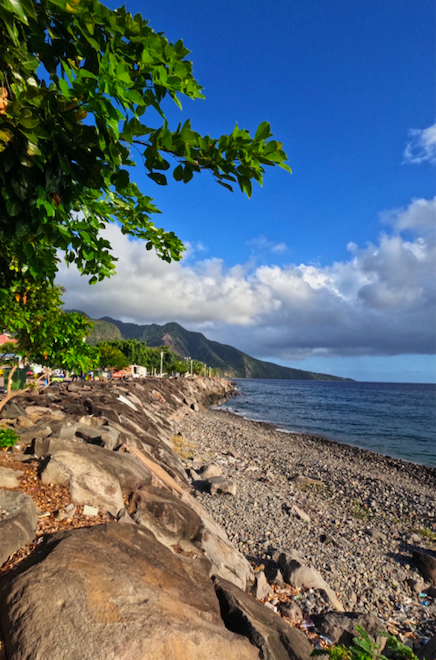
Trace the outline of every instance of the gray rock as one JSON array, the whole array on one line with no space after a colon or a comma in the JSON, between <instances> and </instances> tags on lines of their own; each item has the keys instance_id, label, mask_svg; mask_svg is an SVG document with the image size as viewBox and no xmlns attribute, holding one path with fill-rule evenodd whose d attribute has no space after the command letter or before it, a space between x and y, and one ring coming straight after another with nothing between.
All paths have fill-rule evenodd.
<instances>
[{"instance_id":1,"label":"gray rock","mask_svg":"<svg viewBox=\"0 0 436 660\"><path fill-rule=\"evenodd\" d=\"M17 488L19 484L18 477L24 473L22 472L18 472L13 470L9 468L0 467L0 488Z\"/></svg>"},{"instance_id":2,"label":"gray rock","mask_svg":"<svg viewBox=\"0 0 436 660\"><path fill-rule=\"evenodd\" d=\"M297 559L295 559L295 553L282 553L279 558L279 562L285 581L295 588L307 588L318 589L324 592L327 599L336 610L342 612L345 610L333 591L322 577L319 572L312 567L307 566L303 564Z\"/></svg>"},{"instance_id":3,"label":"gray rock","mask_svg":"<svg viewBox=\"0 0 436 660\"><path fill-rule=\"evenodd\" d=\"M236 495L237 489L237 485L234 481L228 480L224 480L217 483L212 483L210 490L211 494L214 495L220 493L225 494Z\"/></svg>"},{"instance_id":4,"label":"gray rock","mask_svg":"<svg viewBox=\"0 0 436 660\"><path fill-rule=\"evenodd\" d=\"M386 540L386 536L384 533L377 529L367 529L366 532L370 537L377 541L384 541Z\"/></svg>"},{"instance_id":5,"label":"gray rock","mask_svg":"<svg viewBox=\"0 0 436 660\"><path fill-rule=\"evenodd\" d=\"M52 428L45 425L41 427L36 425L32 428L26 429L24 433L20 433L20 444L29 445L38 439L42 439L47 438L52 434Z\"/></svg>"},{"instance_id":6,"label":"gray rock","mask_svg":"<svg viewBox=\"0 0 436 660\"><path fill-rule=\"evenodd\" d=\"M7 419L15 419L19 417L28 417L28 416L23 407L19 405L16 401L11 400L7 403L3 407L0 412L0 418Z\"/></svg>"},{"instance_id":7,"label":"gray rock","mask_svg":"<svg viewBox=\"0 0 436 660\"><path fill-rule=\"evenodd\" d=\"M106 449L110 450L114 450L120 443L119 438L120 440L120 432L116 429L109 426L106 426L102 428L101 436L101 440L102 444Z\"/></svg>"},{"instance_id":8,"label":"gray rock","mask_svg":"<svg viewBox=\"0 0 436 660\"><path fill-rule=\"evenodd\" d=\"M425 587L425 583L421 580L409 579L407 581L410 588L413 593L417 594L422 593Z\"/></svg>"},{"instance_id":9,"label":"gray rock","mask_svg":"<svg viewBox=\"0 0 436 660\"><path fill-rule=\"evenodd\" d=\"M254 582L253 570L248 562L242 554L235 548L229 540L223 528L215 522L202 505L193 497L187 493L183 493L182 500L198 514L201 520L200 528L195 538L195 542L205 555L211 564L210 575L217 575L229 581L244 590L248 589Z\"/></svg>"},{"instance_id":10,"label":"gray rock","mask_svg":"<svg viewBox=\"0 0 436 660\"><path fill-rule=\"evenodd\" d=\"M418 653L419 660L436 660L436 636L433 636L424 646Z\"/></svg>"},{"instance_id":11,"label":"gray rock","mask_svg":"<svg viewBox=\"0 0 436 660\"><path fill-rule=\"evenodd\" d=\"M307 514L300 508L296 505L292 505L290 511L300 519L307 522L311 522L311 517Z\"/></svg>"},{"instance_id":12,"label":"gray rock","mask_svg":"<svg viewBox=\"0 0 436 660\"><path fill-rule=\"evenodd\" d=\"M386 637L379 635L379 632L387 630L382 620L371 614L363 614L351 612L338 613L336 612L328 612L317 615L312 615L311 617L318 631L330 639L334 645L340 644L349 647L354 637L358 637L358 633L355 629L356 625L361 626L373 639L380 647L379 651L381 652L385 646L387 641Z\"/></svg>"},{"instance_id":13,"label":"gray rock","mask_svg":"<svg viewBox=\"0 0 436 660\"><path fill-rule=\"evenodd\" d=\"M34 450L36 457L47 456L53 456L60 452L67 451L87 460L95 465L108 472L119 481L123 494L130 494L139 488L144 485L151 484L152 476L145 466L132 456L125 453L110 451L98 446L85 443L80 443L72 441L67 441L51 437L41 442L36 441Z\"/></svg>"},{"instance_id":14,"label":"gray rock","mask_svg":"<svg viewBox=\"0 0 436 660\"><path fill-rule=\"evenodd\" d=\"M36 555L23 562L19 571L5 576L0 587L1 611L1 625L5 638L7 657L17 659L71 660L155 660L167 658L174 660L257 660L258 652L249 642L226 629L220 615L219 605L206 569L201 561L178 556L160 544L150 531L136 525L107 524L55 534L41 547Z\"/></svg>"},{"instance_id":15,"label":"gray rock","mask_svg":"<svg viewBox=\"0 0 436 660\"><path fill-rule=\"evenodd\" d=\"M103 511L107 511L115 515L125 506L119 481L111 472L94 463L86 456L67 451L59 451L51 456L41 472L41 480L43 484L55 483L68 486L72 500L75 504L84 505L92 505Z\"/></svg>"},{"instance_id":16,"label":"gray rock","mask_svg":"<svg viewBox=\"0 0 436 660\"><path fill-rule=\"evenodd\" d=\"M200 411L200 407L197 401L193 398L189 397L185 397L183 400L183 402L196 412Z\"/></svg>"},{"instance_id":17,"label":"gray rock","mask_svg":"<svg viewBox=\"0 0 436 660\"><path fill-rule=\"evenodd\" d=\"M0 566L15 552L25 545L33 540L37 524L37 518L36 509L33 500L26 494L16 491L6 491L0 491L0 509L6 512L7 517L0 521Z\"/></svg>"},{"instance_id":18,"label":"gray rock","mask_svg":"<svg viewBox=\"0 0 436 660\"><path fill-rule=\"evenodd\" d=\"M279 568L274 567L274 568L268 570L266 574L267 574L267 578L270 584L274 584L280 586L284 586L285 582L281 571Z\"/></svg>"},{"instance_id":19,"label":"gray rock","mask_svg":"<svg viewBox=\"0 0 436 660\"><path fill-rule=\"evenodd\" d=\"M392 578L394 582L401 583L405 581L407 576L405 572L401 569L397 567L392 570Z\"/></svg>"},{"instance_id":20,"label":"gray rock","mask_svg":"<svg viewBox=\"0 0 436 660\"><path fill-rule=\"evenodd\" d=\"M260 648L260 657L264 660L309 660L312 648L304 634L299 630L290 626L271 610L249 596L232 584L221 578L214 577L213 581L220 606L222 616L227 628L240 635L246 636L252 644Z\"/></svg>"},{"instance_id":21,"label":"gray rock","mask_svg":"<svg viewBox=\"0 0 436 660\"><path fill-rule=\"evenodd\" d=\"M260 571L255 574L255 584L253 590L254 596L258 599L264 599L268 596L273 593L271 588L269 584L263 571Z\"/></svg>"},{"instance_id":22,"label":"gray rock","mask_svg":"<svg viewBox=\"0 0 436 660\"><path fill-rule=\"evenodd\" d=\"M413 544L411 545L420 544L422 540L420 536L418 534L414 533L412 533L407 539L408 543Z\"/></svg>"},{"instance_id":23,"label":"gray rock","mask_svg":"<svg viewBox=\"0 0 436 660\"><path fill-rule=\"evenodd\" d=\"M67 440L73 440L74 437L78 426L77 424L64 424L66 425L62 425L57 433L57 436L62 439Z\"/></svg>"},{"instance_id":24,"label":"gray rock","mask_svg":"<svg viewBox=\"0 0 436 660\"><path fill-rule=\"evenodd\" d=\"M222 471L221 467L214 463L212 463L202 467L198 471L203 479L209 479L213 477L218 477L222 475Z\"/></svg>"},{"instance_id":25,"label":"gray rock","mask_svg":"<svg viewBox=\"0 0 436 660\"><path fill-rule=\"evenodd\" d=\"M168 534L175 537L189 540L193 540L198 534L201 524L201 519L195 511L180 499L167 490L151 486L147 486L135 491L130 501L130 512L134 520L148 528L156 534Z\"/></svg>"},{"instance_id":26,"label":"gray rock","mask_svg":"<svg viewBox=\"0 0 436 660\"><path fill-rule=\"evenodd\" d=\"M286 601L288 602L283 602L279 604L279 610L282 615L290 620L294 624L302 620L304 615L300 607L293 601Z\"/></svg>"},{"instance_id":27,"label":"gray rock","mask_svg":"<svg viewBox=\"0 0 436 660\"><path fill-rule=\"evenodd\" d=\"M292 479L293 483L295 483L302 486L309 486L313 485L324 486L324 483L320 480L315 479L308 477L304 475L297 475Z\"/></svg>"},{"instance_id":28,"label":"gray rock","mask_svg":"<svg viewBox=\"0 0 436 660\"><path fill-rule=\"evenodd\" d=\"M118 512L117 517L117 521L118 523L135 525L136 523L125 508L123 508Z\"/></svg>"},{"instance_id":29,"label":"gray rock","mask_svg":"<svg viewBox=\"0 0 436 660\"><path fill-rule=\"evenodd\" d=\"M53 411L52 410L51 408L44 406L32 405L25 408L25 412L29 415L42 416L51 415Z\"/></svg>"},{"instance_id":30,"label":"gray rock","mask_svg":"<svg viewBox=\"0 0 436 660\"><path fill-rule=\"evenodd\" d=\"M88 443L95 444L100 444L102 431L101 427L94 427L83 423L77 425L75 435L83 440Z\"/></svg>"},{"instance_id":31,"label":"gray rock","mask_svg":"<svg viewBox=\"0 0 436 660\"><path fill-rule=\"evenodd\" d=\"M413 551L413 560L424 579L430 582L436 587L436 558L433 556L427 553L419 551Z\"/></svg>"}]
</instances>

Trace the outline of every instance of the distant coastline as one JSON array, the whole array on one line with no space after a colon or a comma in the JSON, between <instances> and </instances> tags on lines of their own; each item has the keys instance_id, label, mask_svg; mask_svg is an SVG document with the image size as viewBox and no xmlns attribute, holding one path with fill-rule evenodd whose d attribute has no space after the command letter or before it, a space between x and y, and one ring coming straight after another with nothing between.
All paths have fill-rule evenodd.
<instances>
[{"instance_id":1,"label":"distant coastline","mask_svg":"<svg viewBox=\"0 0 436 660\"><path fill-rule=\"evenodd\" d=\"M319 382L234 379L240 395L223 404L221 408L251 421L267 423L281 432L302 434L322 439L326 442L334 442L359 448L381 455L421 465L436 467L436 413L434 402L436 395L436 384L403 384L323 381Z\"/></svg>"}]
</instances>

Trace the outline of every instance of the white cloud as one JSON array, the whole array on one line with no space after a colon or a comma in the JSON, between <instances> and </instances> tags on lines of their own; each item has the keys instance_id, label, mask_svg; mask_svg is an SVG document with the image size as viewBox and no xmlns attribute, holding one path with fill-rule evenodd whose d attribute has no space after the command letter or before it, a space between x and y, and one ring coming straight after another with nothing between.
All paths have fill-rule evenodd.
<instances>
[{"instance_id":1,"label":"white cloud","mask_svg":"<svg viewBox=\"0 0 436 660\"><path fill-rule=\"evenodd\" d=\"M380 218L383 223L392 225L398 232L409 230L416 233L425 234L435 231L436 225L436 196L432 200L418 199L414 199L407 208L401 208L384 212L380 214Z\"/></svg>"},{"instance_id":2,"label":"white cloud","mask_svg":"<svg viewBox=\"0 0 436 660\"><path fill-rule=\"evenodd\" d=\"M274 254L278 254L286 252L288 248L285 242L277 243L269 240L264 236L260 236L253 239L250 239L247 243L255 253L268 252Z\"/></svg>"},{"instance_id":3,"label":"white cloud","mask_svg":"<svg viewBox=\"0 0 436 660\"><path fill-rule=\"evenodd\" d=\"M167 264L145 249L142 243L131 241L114 226L109 227L107 234L119 258L116 276L92 287L72 268L62 267L58 280L67 290L65 298L67 308L82 309L95 318L105 316L143 323L178 321L191 329L205 330L208 337L233 345L257 357L276 357L284 360L313 355L390 355L435 352L436 297L435 284L436 268L436 243L434 234L425 231L410 240L402 237L401 230L427 230L436 200L420 200L412 201L409 207L390 214L391 233L383 233L377 242L360 248L354 242L348 245L350 259L324 267L302 264L298 265L249 267L240 265L227 269L220 258Z\"/></svg>"},{"instance_id":4,"label":"white cloud","mask_svg":"<svg viewBox=\"0 0 436 660\"><path fill-rule=\"evenodd\" d=\"M431 126L423 130L417 129L411 129L409 132L411 139L407 144L404 153L404 162L409 163L414 163L419 164L425 161L436 163L436 123Z\"/></svg>"}]
</instances>

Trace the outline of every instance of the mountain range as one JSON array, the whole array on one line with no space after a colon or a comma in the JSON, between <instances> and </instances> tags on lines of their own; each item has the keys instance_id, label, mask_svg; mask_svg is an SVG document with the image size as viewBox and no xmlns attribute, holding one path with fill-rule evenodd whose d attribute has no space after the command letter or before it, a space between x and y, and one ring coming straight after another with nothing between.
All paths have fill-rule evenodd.
<instances>
[{"instance_id":1,"label":"mountain range","mask_svg":"<svg viewBox=\"0 0 436 660\"><path fill-rule=\"evenodd\" d=\"M203 362L209 366L220 371L221 375L228 377L243 378L317 380L347 380L339 377L291 368L256 359L231 346L207 339L202 333L189 331L176 322L172 322L161 325L154 324L144 325L123 322L109 317L93 320L94 326L93 332L86 341L93 345L100 341L109 341L127 339L135 339L139 341L144 341L151 347L166 345L182 357L188 357Z\"/></svg>"}]
</instances>

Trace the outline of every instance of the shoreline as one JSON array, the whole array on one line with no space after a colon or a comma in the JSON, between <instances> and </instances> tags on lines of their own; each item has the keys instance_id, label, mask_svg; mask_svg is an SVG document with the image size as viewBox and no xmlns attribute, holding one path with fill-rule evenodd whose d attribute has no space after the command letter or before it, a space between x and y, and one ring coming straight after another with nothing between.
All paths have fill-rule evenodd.
<instances>
[{"instance_id":1,"label":"shoreline","mask_svg":"<svg viewBox=\"0 0 436 660\"><path fill-rule=\"evenodd\" d=\"M284 387L276 381L261 381L254 379L251 385L240 380L233 382L236 390L232 398L222 408L254 422L269 423L285 433L312 436L364 449L382 455L436 469L436 420L434 409L435 384L356 383L357 390L312 388L299 383ZM398 390L395 385L402 386Z\"/></svg>"},{"instance_id":2,"label":"shoreline","mask_svg":"<svg viewBox=\"0 0 436 660\"><path fill-rule=\"evenodd\" d=\"M430 473L429 476L435 480L435 489L436 487L436 466L429 465L381 453L355 445L335 439L328 438L324 436L307 432L290 431L284 428L280 428L277 423L264 420L258 420L252 419L241 414L218 406L210 406L210 410L232 416L238 419L242 419L250 423L262 425L269 430L289 436L304 437L328 446L341 446L345 447L349 450L355 450L363 454L367 454L369 458L376 460L380 459L392 461L394 468L403 465L405 469L409 466L413 466L417 468L423 468Z\"/></svg>"},{"instance_id":3,"label":"shoreline","mask_svg":"<svg viewBox=\"0 0 436 660\"><path fill-rule=\"evenodd\" d=\"M183 459L187 470L212 462L220 466L223 476L237 484L236 496L213 495L200 486L196 497L225 529L233 544L255 565L273 566L279 550L296 550L303 554L306 563L318 570L337 595L347 611L375 614L394 632L410 639L422 640L436 633L436 601L434 596L419 597L431 584L424 582L410 557L415 548L436 553L436 468L413 463L317 436L283 432L271 423L250 420L226 410L208 409L183 421L179 430L192 450L192 455ZM318 593L301 593L298 603L306 617L329 609ZM298 475L316 480L318 484L310 485L298 484ZM191 472L192 482L196 488L195 472Z\"/></svg>"}]
</instances>

